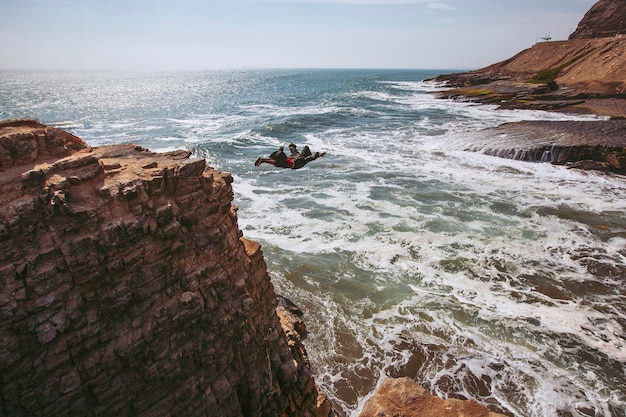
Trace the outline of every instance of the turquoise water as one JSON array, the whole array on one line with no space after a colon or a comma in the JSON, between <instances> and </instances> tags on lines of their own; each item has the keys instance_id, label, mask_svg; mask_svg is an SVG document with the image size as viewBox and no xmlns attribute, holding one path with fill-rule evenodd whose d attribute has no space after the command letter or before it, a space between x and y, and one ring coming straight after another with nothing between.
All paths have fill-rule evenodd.
<instances>
[{"instance_id":1,"label":"turquoise water","mask_svg":"<svg viewBox=\"0 0 626 417\"><path fill-rule=\"evenodd\" d=\"M411 376L430 390L445 397L474 398L497 411L516 416L623 416L626 409L626 184L625 178L503 159L462 151L469 145L465 134L508 121L582 119L586 117L527 111L499 111L493 107L437 99L430 93L442 87L422 80L442 71L305 70L165 73L0 72L0 118L32 117L77 134L93 146L131 141L153 150L187 148L216 168L232 173L240 226L247 237L261 242L275 287L305 310L309 333L306 344L318 381L345 415L355 415L380 380L386 376ZM254 160L291 141L329 154L296 171L253 165Z\"/></svg>"}]
</instances>

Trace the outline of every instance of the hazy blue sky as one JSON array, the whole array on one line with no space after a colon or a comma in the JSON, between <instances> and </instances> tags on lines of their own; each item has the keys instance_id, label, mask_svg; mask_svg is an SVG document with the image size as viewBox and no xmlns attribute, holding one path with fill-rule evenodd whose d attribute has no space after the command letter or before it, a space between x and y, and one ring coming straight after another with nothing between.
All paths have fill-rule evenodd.
<instances>
[{"instance_id":1,"label":"hazy blue sky","mask_svg":"<svg viewBox=\"0 0 626 417\"><path fill-rule=\"evenodd\" d=\"M0 0L0 69L146 69L150 70L236 68L404 68L466 69L482 67L508 58L533 44L548 33L556 40L566 39L595 0L289 0Z\"/></svg>"}]
</instances>

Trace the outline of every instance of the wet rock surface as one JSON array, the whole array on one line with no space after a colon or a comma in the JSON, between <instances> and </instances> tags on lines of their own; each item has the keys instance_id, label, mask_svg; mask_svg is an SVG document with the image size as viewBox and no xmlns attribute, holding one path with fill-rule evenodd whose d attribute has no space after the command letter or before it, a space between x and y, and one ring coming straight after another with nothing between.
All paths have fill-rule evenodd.
<instances>
[{"instance_id":1,"label":"wet rock surface","mask_svg":"<svg viewBox=\"0 0 626 417\"><path fill-rule=\"evenodd\" d=\"M376 393L364 405L359 417L471 417L497 417L502 415L494 412L472 400L466 401L455 399L444 399L431 395L421 386L408 378L388 378L382 382Z\"/></svg>"},{"instance_id":2,"label":"wet rock surface","mask_svg":"<svg viewBox=\"0 0 626 417\"><path fill-rule=\"evenodd\" d=\"M494 128L468 134L473 145L466 149L505 158L535 162L546 162L563 165L574 168L626 174L626 120L611 120L609 121L527 121L504 124Z\"/></svg>"}]
</instances>

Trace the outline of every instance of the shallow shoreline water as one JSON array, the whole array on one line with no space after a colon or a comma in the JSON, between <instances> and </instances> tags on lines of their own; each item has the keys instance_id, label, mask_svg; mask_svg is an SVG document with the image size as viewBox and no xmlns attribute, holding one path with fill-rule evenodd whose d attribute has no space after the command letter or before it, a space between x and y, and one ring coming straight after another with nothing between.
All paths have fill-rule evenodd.
<instances>
[{"instance_id":1,"label":"shallow shoreline water","mask_svg":"<svg viewBox=\"0 0 626 417\"><path fill-rule=\"evenodd\" d=\"M185 73L0 73L0 113L3 118L33 117L76 134L93 146L131 141L152 150L188 149L216 168L232 173L240 226L245 236L260 242L276 288L305 311L309 334L306 344L317 379L344 414L354 416L383 376L409 376L443 397L475 398L495 410L517 416L620 416L626 408L626 284L623 277L626 266L626 181L621 177L569 170L556 166L501 159L465 151L470 137L480 130L519 120L595 120L590 116L516 110L499 111L495 107L437 99L431 93L441 86L421 81L437 73L428 71L311 70ZM298 171L253 166L254 160L289 142L329 154Z\"/></svg>"}]
</instances>

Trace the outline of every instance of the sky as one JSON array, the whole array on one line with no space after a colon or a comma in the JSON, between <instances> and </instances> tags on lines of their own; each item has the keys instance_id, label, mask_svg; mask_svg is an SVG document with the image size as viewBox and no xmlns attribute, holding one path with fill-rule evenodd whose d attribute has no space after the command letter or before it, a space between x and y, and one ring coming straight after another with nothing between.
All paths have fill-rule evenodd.
<instances>
[{"instance_id":1,"label":"sky","mask_svg":"<svg viewBox=\"0 0 626 417\"><path fill-rule=\"evenodd\" d=\"M141 70L184 70L294 68L355 68L476 69L507 59L549 35L553 41L566 39L596 0L206 0L0 0L0 69Z\"/></svg>"}]
</instances>

